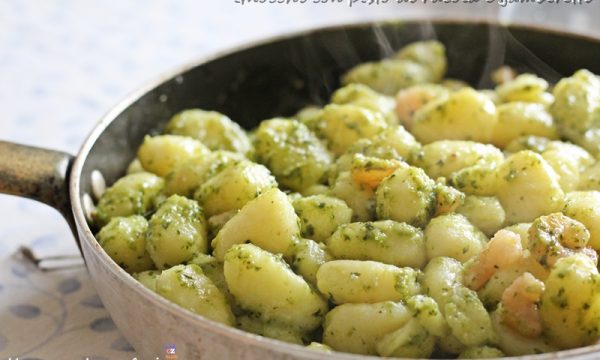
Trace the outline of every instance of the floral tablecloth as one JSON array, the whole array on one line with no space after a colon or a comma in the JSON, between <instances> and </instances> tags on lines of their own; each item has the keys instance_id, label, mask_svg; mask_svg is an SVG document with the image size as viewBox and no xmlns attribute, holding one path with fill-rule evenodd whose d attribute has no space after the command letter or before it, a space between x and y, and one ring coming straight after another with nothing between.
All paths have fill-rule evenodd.
<instances>
[{"instance_id":1,"label":"floral tablecloth","mask_svg":"<svg viewBox=\"0 0 600 360\"><path fill-rule=\"evenodd\" d=\"M599 3L579 7L571 5L544 6L532 4L502 7L500 2L483 0L475 4L449 5L420 0L411 5L397 1L356 0L314 1L286 5L237 0L185 0L181 1L135 0L126 1L0 0L0 138L75 153L98 119L120 99L157 74L211 52L271 35L320 25L389 18L478 16L502 20L513 19L556 25L600 36L600 30L591 23L600 12ZM96 293L82 264L71 234L60 215L46 206L26 200L0 195L0 359L133 359L137 355L115 326ZM20 246L28 246L38 258L67 257L70 266L42 272L18 250Z\"/></svg>"}]
</instances>

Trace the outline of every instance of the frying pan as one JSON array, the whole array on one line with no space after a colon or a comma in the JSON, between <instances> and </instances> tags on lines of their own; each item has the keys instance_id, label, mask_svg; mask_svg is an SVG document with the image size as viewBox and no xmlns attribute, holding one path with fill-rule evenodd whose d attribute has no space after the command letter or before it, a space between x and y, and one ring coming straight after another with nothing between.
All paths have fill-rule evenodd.
<instances>
[{"instance_id":1,"label":"frying pan","mask_svg":"<svg viewBox=\"0 0 600 360\"><path fill-rule=\"evenodd\" d=\"M49 204L61 212L72 228L97 291L117 326L143 359L162 357L164 344L175 344L178 357L184 359L320 359L324 353L258 336L212 322L173 304L143 287L107 256L94 237L94 230L86 220L84 197L92 192L91 172L98 169L110 185L123 174L146 133L159 133L171 115L183 109L197 107L223 112L249 130L261 120L278 115L291 115L305 105L326 103L330 93L339 85L338 80L342 73L358 63L383 58L409 42L434 38L446 44L449 65L448 76L464 80L478 87L489 86L490 71L505 63L521 71L533 72L553 82L583 67L600 74L600 40L538 28L477 22L447 21L410 21L406 22L368 23L320 29L287 36L224 53L183 68L161 78L131 95L108 112L88 137L77 156L0 141L0 192L27 197ZM548 359L569 357L581 359L600 358L600 344L589 347L523 358ZM362 356L336 353L333 359L367 359Z\"/></svg>"}]
</instances>

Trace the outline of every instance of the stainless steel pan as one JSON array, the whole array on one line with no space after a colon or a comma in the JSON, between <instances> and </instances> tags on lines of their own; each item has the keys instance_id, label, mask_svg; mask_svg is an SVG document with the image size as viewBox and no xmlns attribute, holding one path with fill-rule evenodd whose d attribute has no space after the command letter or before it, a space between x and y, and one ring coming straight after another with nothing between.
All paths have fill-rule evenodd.
<instances>
[{"instance_id":1,"label":"stainless steel pan","mask_svg":"<svg viewBox=\"0 0 600 360\"><path fill-rule=\"evenodd\" d=\"M523 71L534 72L553 81L572 74L576 69L586 68L600 74L600 40L533 28L469 22L412 21L380 24L371 23L322 29L283 37L235 50L203 60L161 78L130 96L108 112L91 133L76 157L53 151L0 142L0 192L32 198L47 203L61 212L72 227L99 295L120 330L144 360L162 356L164 344L176 344L178 357L185 359L320 359L323 353L260 337L218 324L178 307L145 288L114 263L98 244L84 214L83 197L91 192L91 171L98 169L110 184L123 174L145 134L159 132L171 115L185 108L199 107L224 112L249 130L262 119L278 115L291 114L308 103L323 103L337 86L340 74L357 63L381 58L405 44L417 40L435 38L446 44L449 61L449 76L465 80L476 86L487 86L490 71L505 63ZM538 359L573 357L584 359L600 359L600 344L589 347L531 357ZM330 357L337 359L365 359L365 357L339 353Z\"/></svg>"}]
</instances>

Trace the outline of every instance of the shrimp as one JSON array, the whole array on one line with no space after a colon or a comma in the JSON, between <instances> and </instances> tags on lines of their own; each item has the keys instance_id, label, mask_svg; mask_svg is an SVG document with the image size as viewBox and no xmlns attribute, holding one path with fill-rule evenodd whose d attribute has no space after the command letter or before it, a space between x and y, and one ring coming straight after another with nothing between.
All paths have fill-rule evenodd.
<instances>
[{"instance_id":1,"label":"shrimp","mask_svg":"<svg viewBox=\"0 0 600 360\"><path fill-rule=\"evenodd\" d=\"M427 84L425 85L416 85L402 90L397 94L396 99L397 104L396 108L396 112L399 122L408 130L410 130L413 122L414 113L430 101L440 97L447 96L450 90L438 85Z\"/></svg>"},{"instance_id":2,"label":"shrimp","mask_svg":"<svg viewBox=\"0 0 600 360\"><path fill-rule=\"evenodd\" d=\"M351 172L352 178L356 183L360 184L362 188L366 188L370 190L375 190L384 179L392 174L398 168L407 166L406 164L400 161L392 159L379 159L375 157L367 157L357 153L354 157Z\"/></svg>"},{"instance_id":3,"label":"shrimp","mask_svg":"<svg viewBox=\"0 0 600 360\"><path fill-rule=\"evenodd\" d=\"M383 180L394 172L400 165L388 168L364 168L352 169L352 176L355 181L360 184L372 190L375 190Z\"/></svg>"},{"instance_id":4,"label":"shrimp","mask_svg":"<svg viewBox=\"0 0 600 360\"><path fill-rule=\"evenodd\" d=\"M499 230L486 246L484 250L480 253L466 265L464 273L464 282L466 286L475 291L479 290L496 272L507 268L524 257L524 251L521 244L520 236L512 231L504 230Z\"/></svg>"},{"instance_id":5,"label":"shrimp","mask_svg":"<svg viewBox=\"0 0 600 360\"><path fill-rule=\"evenodd\" d=\"M530 273L526 272L514 280L503 292L501 302L503 311L501 320L504 324L526 337L531 338L535 338L540 336L543 328L539 306L540 299L545 289L544 283L537 279Z\"/></svg>"},{"instance_id":6,"label":"shrimp","mask_svg":"<svg viewBox=\"0 0 600 360\"><path fill-rule=\"evenodd\" d=\"M545 268L549 269L555 264L558 259L577 253L582 253L589 257L597 264L598 256L594 250L586 246L590 238L590 233L583 224L566 216L561 213L554 213L549 215L540 217L533 222L528 232L529 240L529 249L532 257L538 261Z\"/></svg>"}]
</instances>

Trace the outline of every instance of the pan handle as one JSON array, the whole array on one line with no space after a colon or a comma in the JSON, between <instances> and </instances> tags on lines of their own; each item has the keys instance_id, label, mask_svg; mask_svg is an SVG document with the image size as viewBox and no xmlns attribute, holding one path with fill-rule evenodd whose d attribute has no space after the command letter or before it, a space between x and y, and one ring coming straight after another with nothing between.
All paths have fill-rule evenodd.
<instances>
[{"instance_id":1,"label":"pan handle","mask_svg":"<svg viewBox=\"0 0 600 360\"><path fill-rule=\"evenodd\" d=\"M51 206L60 212L68 223L79 246L80 246L69 198L69 188L68 181L74 157L62 152L17 144L0 140L0 193L19 196L36 200Z\"/></svg>"}]
</instances>

